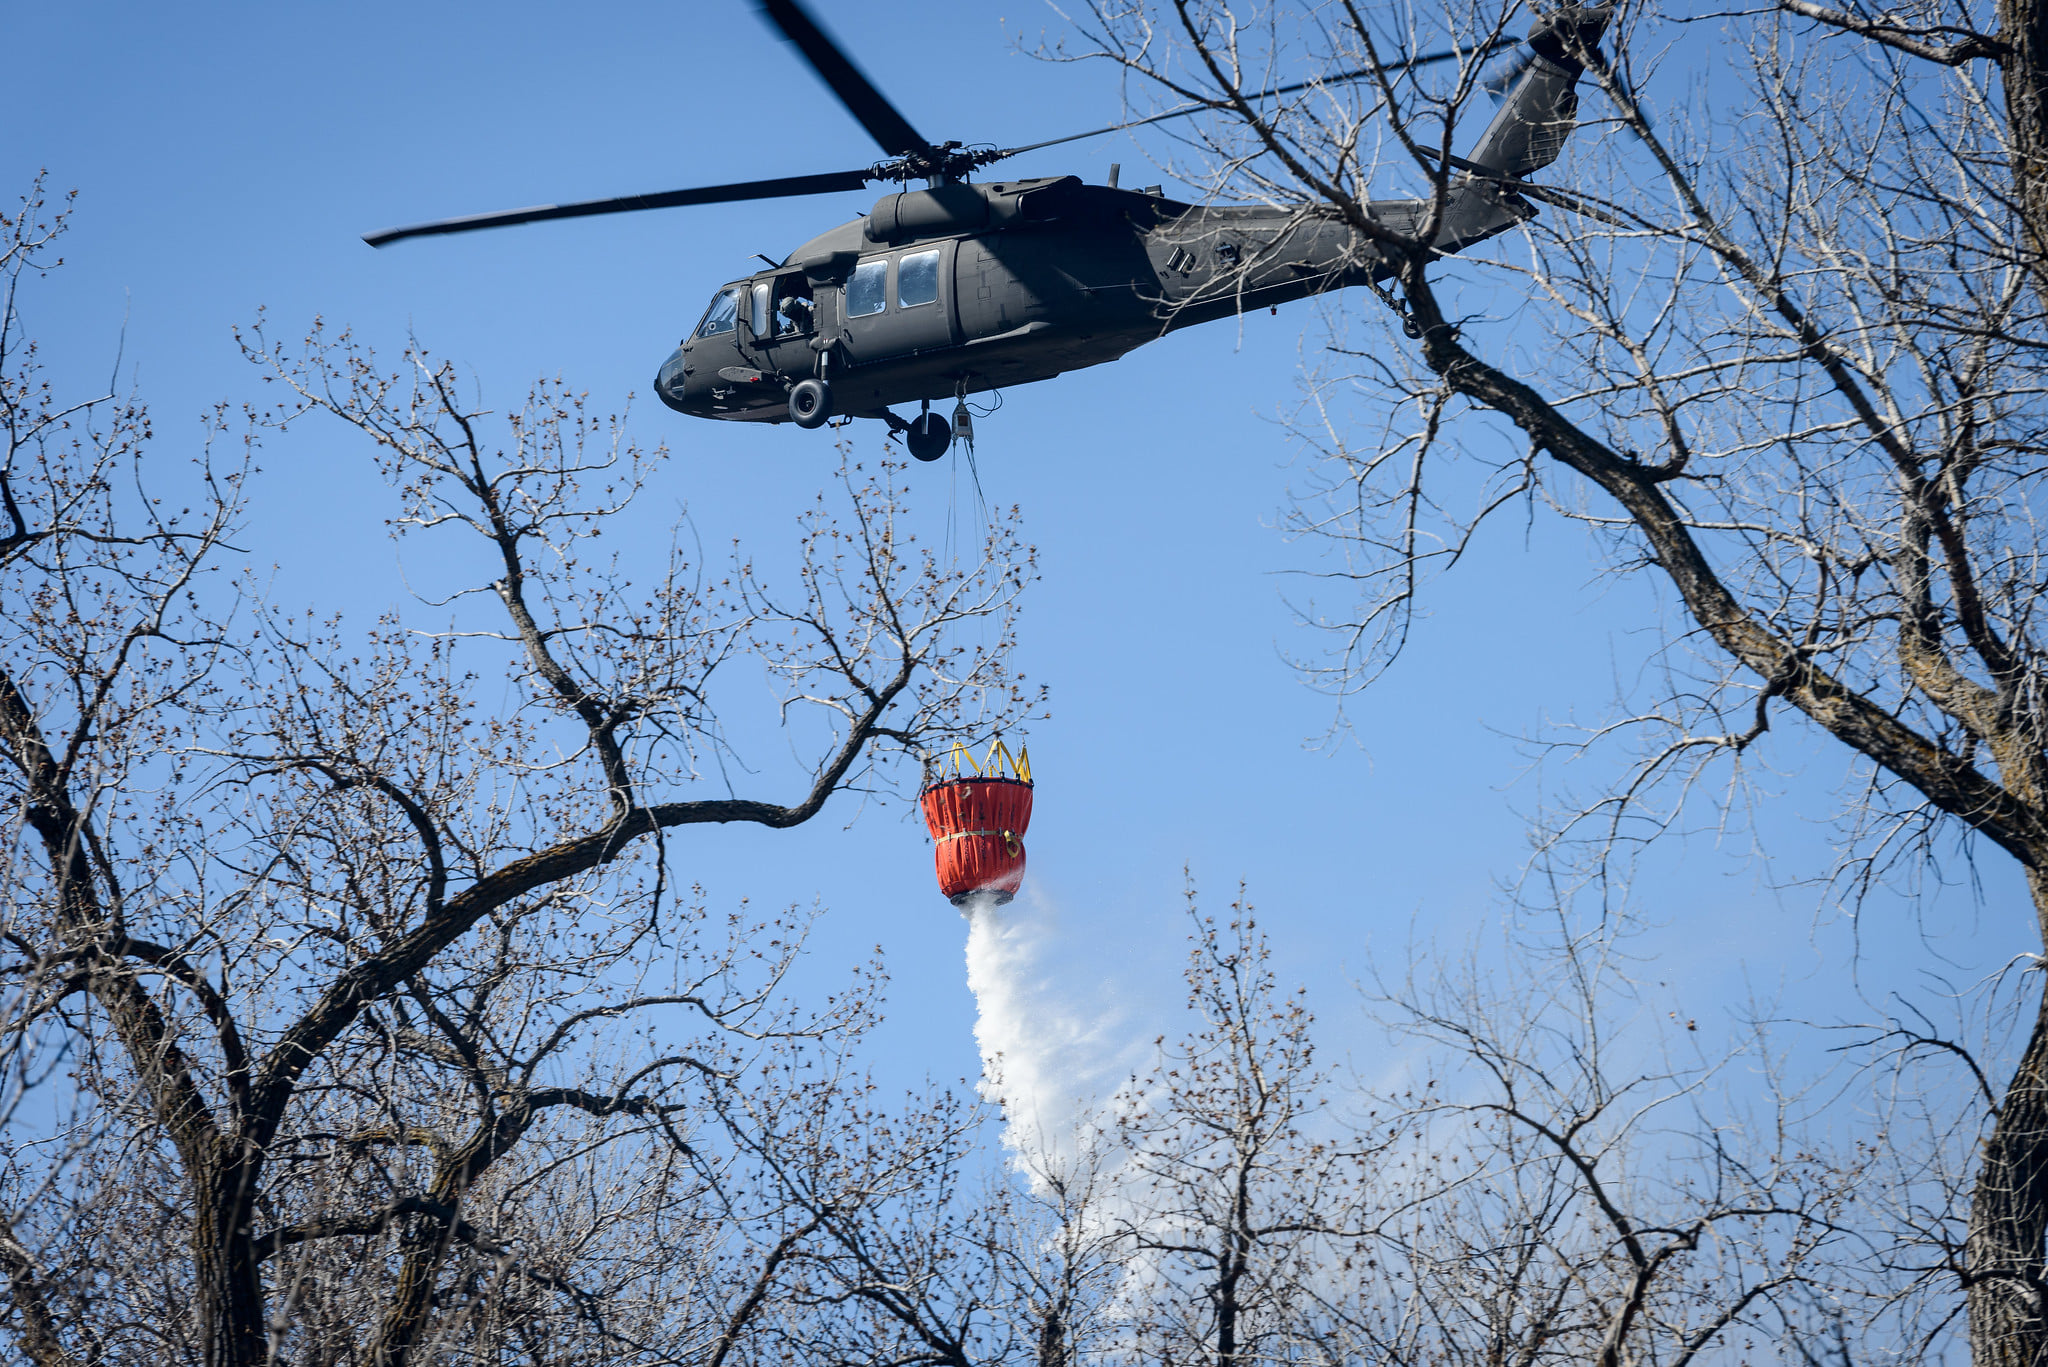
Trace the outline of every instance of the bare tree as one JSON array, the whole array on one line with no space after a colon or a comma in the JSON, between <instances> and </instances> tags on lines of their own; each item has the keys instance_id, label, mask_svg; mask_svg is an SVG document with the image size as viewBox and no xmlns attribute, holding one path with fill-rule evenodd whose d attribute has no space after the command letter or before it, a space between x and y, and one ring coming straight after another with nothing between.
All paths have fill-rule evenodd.
<instances>
[{"instance_id":1,"label":"bare tree","mask_svg":"<svg viewBox=\"0 0 2048 1367\"><path fill-rule=\"evenodd\" d=\"M1407 1297L1363 1294L1329 1305L1332 1320L1386 1361L1689 1364L1764 1345L1804 1352L1835 1322L1811 1323L1814 1304L1833 1306L1853 1288L1875 1289L1862 1261L1881 1238L1856 1203L1874 1157L1868 1146L1829 1138L1840 1079L1796 1076L1767 1028L1754 1021L1726 1042L1703 1043L1696 1023L1656 1020L1613 919L1582 929L1560 914L1542 938L1522 929L1483 961L1477 952L1408 978L1381 999L1395 1037L1422 1051L1413 1085L1372 1105L1395 1118L1392 1171L1380 1185L1383 1214L1373 1222L1375 1260L1411 1289ZM1859 1347L1897 1329L1882 1298L1865 1296L1849 1326Z\"/></svg>"},{"instance_id":2,"label":"bare tree","mask_svg":"<svg viewBox=\"0 0 2048 1367\"><path fill-rule=\"evenodd\" d=\"M804 920L715 913L690 893L667 836L688 826L805 824L841 792L889 783L891 757L1013 722L1031 705L1003 665L1030 555L1001 524L976 562L941 562L903 527L891 468L846 467L841 489L803 516L787 588L740 556L724 571L606 541L659 457L558 383L500 416L465 398L456 370L414 346L388 371L367 348L317 328L299 350L245 338L285 401L243 427L219 411L190 473L163 468L140 405L110 395L66 405L43 375L18 307L62 227L38 189L1 222L0 404L10 444L0 483L0 729L13 827L5 859L0 1263L9 1281L5 1330L39 1367L85 1363L732 1362L751 1360L784 1305L794 1258L831 1218L879 1203L900 1167L841 1158L879 1152L886 1119L849 1059L877 1001L872 973L810 1010L784 991ZM370 447L399 497L399 534L468 537L488 568L440 597L433 628L395 616L365 631L265 601L231 541L250 516L249 456L263 431L336 420ZM787 796L707 792L730 745L714 704L737 684L770 683L807 770ZM765 1119L832 1183L799 1201ZM993 621L989 648L959 645L957 626Z\"/></svg>"},{"instance_id":3,"label":"bare tree","mask_svg":"<svg viewBox=\"0 0 2048 1367\"><path fill-rule=\"evenodd\" d=\"M1509 927L1501 942L1444 958L1433 949L1372 1004L1389 1042L1366 1077L1340 1082L1315 1067L1315 1022L1301 992L1281 992L1251 908L1241 895L1225 921L1203 915L1192 899L1186 1028L1161 1039L1156 1065L1136 1076L1113 1110L1114 1147L1091 1206L1052 1207L1064 1236L1041 1248L1103 1247L1110 1276L1079 1281L1078 1309L1092 1329L1069 1360L1094 1363L1273 1364L1673 1364L1726 1360L1765 1345L1825 1361L1830 1333L1854 1346L1892 1342L1920 1280L1870 1268L1885 1242L1882 1202L1953 1194L1905 1166L1953 1155L1938 1144L1892 1152L1829 1137L1845 1091L1858 1091L1869 1070L1798 1077L1761 1024L1708 1046L1693 1022L1657 1021L1625 949L1625 923L1611 918L1574 930L1570 915Z\"/></svg>"},{"instance_id":4,"label":"bare tree","mask_svg":"<svg viewBox=\"0 0 2048 1367\"><path fill-rule=\"evenodd\" d=\"M1555 60L1583 66L1599 110L1540 186L1494 176L1491 185L1530 215L1518 238L1451 262L1431 251L1433 213L1416 230L1374 214L1371 196L1397 183L1440 207L1472 175L1441 159L1476 128L1477 59L1436 77L1390 71L1395 56L1454 40L1468 51L1533 17L1519 5L1369 8L1339 0L1251 6L1224 0L1096 0L1084 25L1091 47L1170 100L1201 100L1219 115L1175 154L1172 169L1219 196L1254 198L1347 223L1382 264L1413 341L1401 341L1340 311L1296 429L1325 459L1296 527L1336 543L1362 596L1357 609L1325 618L1343 643L1323 679L1339 691L1366 684L1400 652L1416 597L1498 508L1539 506L1584 523L1616 572L1654 575L1673 611L1646 695L1598 734L1634 738L1633 770L1557 822L1551 854L1584 837L1592 871L1664 828L1689 793L1743 794L1744 759L1787 709L1845 746L1866 783L1843 819L1841 878L1849 893L1934 871L1936 843L1952 834L2016 863L2035 910L2034 949L2048 930L2048 754L2043 754L2039 482L2043 405L2044 79L2048 10L2026 2L1838 9L1802 1L1705 17L1630 6L1613 19L1604 53L1571 36ZM2001 1062L1956 1285L1967 1294L1974 1354L1988 1364L2048 1361L2048 1014L2036 989L2018 1056ZM1307 77L1299 93L1263 100L1256 92Z\"/></svg>"},{"instance_id":5,"label":"bare tree","mask_svg":"<svg viewBox=\"0 0 2048 1367\"><path fill-rule=\"evenodd\" d=\"M1190 888L1189 1031L1183 1038L1160 1041L1160 1058L1130 1087L1116 1133L1125 1159L1118 1178L1130 1206L1122 1218L1143 1357L1235 1367L1292 1356L1283 1346L1297 1325L1303 1289L1341 1265L1360 1208L1363 1154L1322 1123L1332 1090L1314 1064L1313 1019L1300 992L1279 992L1251 907L1241 893L1224 925L1200 913Z\"/></svg>"}]
</instances>

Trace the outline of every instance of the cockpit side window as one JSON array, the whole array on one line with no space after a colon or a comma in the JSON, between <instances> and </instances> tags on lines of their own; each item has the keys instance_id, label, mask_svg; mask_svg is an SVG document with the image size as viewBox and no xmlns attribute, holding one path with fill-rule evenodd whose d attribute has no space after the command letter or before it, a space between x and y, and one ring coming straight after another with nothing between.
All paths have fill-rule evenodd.
<instances>
[{"instance_id":1,"label":"cockpit side window","mask_svg":"<svg viewBox=\"0 0 2048 1367\"><path fill-rule=\"evenodd\" d=\"M752 286L750 328L756 338L768 338L774 336L773 317L771 310L771 298L774 287L770 281L761 281Z\"/></svg>"},{"instance_id":2,"label":"cockpit side window","mask_svg":"<svg viewBox=\"0 0 2048 1367\"><path fill-rule=\"evenodd\" d=\"M736 286L722 290L715 296L692 335L693 340L733 331L736 325L742 290Z\"/></svg>"}]
</instances>

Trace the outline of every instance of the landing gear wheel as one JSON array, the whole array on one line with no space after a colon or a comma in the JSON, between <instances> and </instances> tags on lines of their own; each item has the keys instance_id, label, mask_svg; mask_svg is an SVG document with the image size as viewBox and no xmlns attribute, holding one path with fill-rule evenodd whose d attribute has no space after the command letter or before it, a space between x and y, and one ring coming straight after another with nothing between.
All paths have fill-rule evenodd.
<instances>
[{"instance_id":1,"label":"landing gear wheel","mask_svg":"<svg viewBox=\"0 0 2048 1367\"><path fill-rule=\"evenodd\" d=\"M909 424L905 439L910 455L921 461L928 462L940 459L950 448L952 441L952 431L945 419L939 415L926 412Z\"/></svg>"},{"instance_id":2,"label":"landing gear wheel","mask_svg":"<svg viewBox=\"0 0 2048 1367\"><path fill-rule=\"evenodd\" d=\"M788 407L793 420L800 428L815 429L822 426L832 415L832 398L830 386L826 381L814 378L800 381L791 389L788 399Z\"/></svg>"}]
</instances>

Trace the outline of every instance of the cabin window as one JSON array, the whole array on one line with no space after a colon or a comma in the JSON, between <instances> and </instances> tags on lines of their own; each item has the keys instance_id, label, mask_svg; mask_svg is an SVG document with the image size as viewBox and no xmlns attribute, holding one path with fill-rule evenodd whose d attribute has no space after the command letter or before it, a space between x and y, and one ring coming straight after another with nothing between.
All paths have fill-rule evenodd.
<instances>
[{"instance_id":1,"label":"cabin window","mask_svg":"<svg viewBox=\"0 0 2048 1367\"><path fill-rule=\"evenodd\" d=\"M777 297L775 307L779 334L786 336L812 332L814 325L814 303L811 288L803 275L793 275L779 277L775 284Z\"/></svg>"},{"instance_id":2,"label":"cabin window","mask_svg":"<svg viewBox=\"0 0 2048 1367\"><path fill-rule=\"evenodd\" d=\"M773 336L773 320L771 310L771 299L773 288L771 282L763 281L752 286L750 318L750 328L756 338L765 339Z\"/></svg>"},{"instance_id":3,"label":"cabin window","mask_svg":"<svg viewBox=\"0 0 2048 1367\"><path fill-rule=\"evenodd\" d=\"M900 261L898 273L897 299L899 307L907 308L934 303L938 297L938 273L940 253L937 249L905 255Z\"/></svg>"},{"instance_id":4,"label":"cabin window","mask_svg":"<svg viewBox=\"0 0 2048 1367\"><path fill-rule=\"evenodd\" d=\"M730 288L721 291L715 296L699 325L692 335L694 340L734 331L740 301L741 289Z\"/></svg>"},{"instance_id":5,"label":"cabin window","mask_svg":"<svg viewBox=\"0 0 2048 1367\"><path fill-rule=\"evenodd\" d=\"M861 317L880 313L885 309L888 262L885 257L861 262L851 276L845 288L845 311L848 317Z\"/></svg>"}]
</instances>

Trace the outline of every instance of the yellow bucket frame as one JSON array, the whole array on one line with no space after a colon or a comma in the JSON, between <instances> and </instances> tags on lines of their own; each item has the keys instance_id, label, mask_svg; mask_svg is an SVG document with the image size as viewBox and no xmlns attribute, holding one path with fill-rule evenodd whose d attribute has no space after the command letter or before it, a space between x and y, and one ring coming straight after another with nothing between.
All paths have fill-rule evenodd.
<instances>
[{"instance_id":1,"label":"yellow bucket frame","mask_svg":"<svg viewBox=\"0 0 2048 1367\"><path fill-rule=\"evenodd\" d=\"M1029 784L1033 783L1027 747L1021 746L1013 753L1001 737L995 737L982 758L978 762L963 743L955 742L947 756L935 765L935 781L943 781L949 773L954 777L1008 777Z\"/></svg>"}]
</instances>

